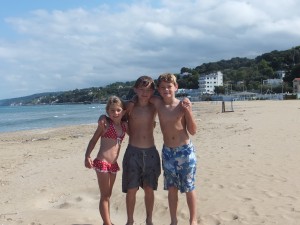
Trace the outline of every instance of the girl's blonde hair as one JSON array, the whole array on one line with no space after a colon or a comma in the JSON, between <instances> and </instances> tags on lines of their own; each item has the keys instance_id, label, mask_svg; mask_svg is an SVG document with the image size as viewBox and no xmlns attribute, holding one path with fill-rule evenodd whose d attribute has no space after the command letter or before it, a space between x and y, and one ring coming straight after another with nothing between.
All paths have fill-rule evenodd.
<instances>
[{"instance_id":1,"label":"girl's blonde hair","mask_svg":"<svg viewBox=\"0 0 300 225\"><path fill-rule=\"evenodd\" d=\"M124 111L125 109L125 105L121 99L119 97L115 96L110 96L107 102L106 107L106 111L108 114L109 107L114 104L121 107Z\"/></svg>"}]
</instances>

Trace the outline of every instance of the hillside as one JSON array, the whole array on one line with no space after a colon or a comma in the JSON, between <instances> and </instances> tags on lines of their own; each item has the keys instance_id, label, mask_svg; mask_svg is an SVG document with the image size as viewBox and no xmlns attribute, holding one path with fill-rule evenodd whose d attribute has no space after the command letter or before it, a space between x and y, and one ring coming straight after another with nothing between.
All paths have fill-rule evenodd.
<instances>
[{"instance_id":1,"label":"hillside","mask_svg":"<svg viewBox=\"0 0 300 225\"><path fill-rule=\"evenodd\" d=\"M180 72L176 74L178 79L179 88L197 89L199 76L220 70L224 75L224 85L230 85L232 90L237 91L245 90L258 91L265 91L270 88L261 84L263 80L277 78L277 71L285 71L284 85L277 87L273 87L272 91L276 93L287 92L292 92L292 80L296 77L300 77L300 46L298 46L287 50L281 51L275 50L271 52L262 54L254 59L242 58L236 57L229 60L221 60L217 62L204 63L194 68L182 67ZM78 89L62 92L41 93L23 97L10 99L0 100L0 106L11 105L31 105L40 104L93 103L97 103L105 101L109 95L116 95L126 99L130 98L133 94L132 87L135 81L129 81L127 82L118 82L102 87L94 87L82 89ZM224 88L220 87L218 91L221 93L224 92ZM179 74L187 74L189 75L182 76Z\"/></svg>"}]
</instances>

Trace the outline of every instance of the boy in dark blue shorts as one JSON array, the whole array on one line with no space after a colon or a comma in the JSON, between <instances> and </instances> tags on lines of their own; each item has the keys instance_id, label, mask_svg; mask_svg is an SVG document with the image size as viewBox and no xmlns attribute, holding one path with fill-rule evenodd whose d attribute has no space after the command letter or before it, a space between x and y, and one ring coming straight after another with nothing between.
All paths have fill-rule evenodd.
<instances>
[{"instance_id":1,"label":"boy in dark blue shorts","mask_svg":"<svg viewBox=\"0 0 300 225\"><path fill-rule=\"evenodd\" d=\"M134 87L134 91L138 97L128 111L128 125L129 143L123 158L122 190L126 195L127 221L127 225L131 225L135 222L133 217L136 199L136 194L139 188L142 187L145 194L146 218L146 225L152 225L152 216L154 204L154 190L157 190L158 181L161 171L161 166L159 154L155 146L153 133L155 125L155 119L157 112L154 106L148 100L153 96L155 87L153 79L147 76L142 76L136 80Z\"/></svg>"}]
</instances>

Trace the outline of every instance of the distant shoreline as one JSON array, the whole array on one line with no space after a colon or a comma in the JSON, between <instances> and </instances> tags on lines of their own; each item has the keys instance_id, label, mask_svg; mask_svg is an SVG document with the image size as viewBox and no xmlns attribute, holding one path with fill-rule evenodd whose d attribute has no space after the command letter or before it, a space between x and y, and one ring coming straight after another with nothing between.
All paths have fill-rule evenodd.
<instances>
[{"instance_id":1,"label":"distant shoreline","mask_svg":"<svg viewBox=\"0 0 300 225\"><path fill-rule=\"evenodd\" d=\"M105 100L100 102L72 102L60 103L42 104L44 103L40 104L18 104L4 105L0 105L0 107L5 107L10 106L14 107L15 106L37 106L54 105L89 105L102 104L106 104Z\"/></svg>"}]
</instances>

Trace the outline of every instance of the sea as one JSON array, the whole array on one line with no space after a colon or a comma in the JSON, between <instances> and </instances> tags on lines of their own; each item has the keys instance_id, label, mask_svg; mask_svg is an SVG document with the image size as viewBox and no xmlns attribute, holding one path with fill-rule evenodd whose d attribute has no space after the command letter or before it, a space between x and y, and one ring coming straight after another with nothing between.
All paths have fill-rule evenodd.
<instances>
[{"instance_id":1,"label":"sea","mask_svg":"<svg viewBox=\"0 0 300 225\"><path fill-rule=\"evenodd\" d=\"M23 106L0 106L0 132L9 132L27 130L58 127L72 125L76 125L97 123L98 118L101 114L105 114L105 104L70 104L68 105L45 105Z\"/></svg>"}]
</instances>

